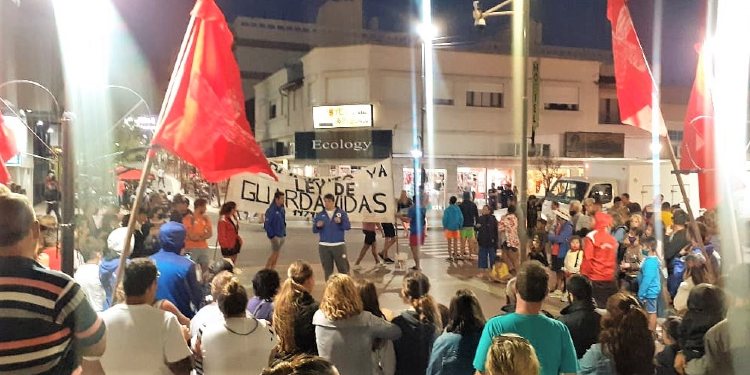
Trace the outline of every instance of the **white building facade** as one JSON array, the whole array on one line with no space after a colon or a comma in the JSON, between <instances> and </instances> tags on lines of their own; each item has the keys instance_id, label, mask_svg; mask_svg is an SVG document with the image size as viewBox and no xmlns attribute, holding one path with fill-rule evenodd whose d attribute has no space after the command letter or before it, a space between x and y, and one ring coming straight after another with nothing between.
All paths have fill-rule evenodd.
<instances>
[{"instance_id":1,"label":"white building facade","mask_svg":"<svg viewBox=\"0 0 750 375\"><path fill-rule=\"evenodd\" d=\"M331 152L320 158L294 158L302 146L294 143L297 133L342 134L342 142L347 140L352 129L314 129L313 108L323 106L357 105L372 106L371 128L361 128L359 132L390 131L392 148L395 191L406 190L412 194L412 150L421 128L421 101L420 52L418 48L376 45L350 46L315 48L301 58L301 67L280 70L255 86L256 137L268 154L288 164L290 168L300 174L326 176L344 173L373 163L372 154L346 159L330 158ZM521 106L513 101L511 87L511 57L499 54L439 50L435 52L434 101L434 132L432 136L425 135L424 164L427 174L426 189L435 208L443 208L449 197L468 190L475 191L480 204L491 183L518 185L520 177L520 125L512 123L512 110ZM538 155L548 155L561 159L564 175L581 176L587 159L600 157L645 159L650 157L650 134L638 129L620 124L611 67L601 54L592 59L545 57L529 59L529 73L536 61L539 68L539 125L535 133L534 156L530 157L528 180L529 194L541 194L540 175L535 166ZM688 88L675 94L677 104L663 103L662 109L672 134L680 138L685 106L689 92ZM371 139L384 140L382 135ZM533 92L530 78L529 93Z\"/></svg>"}]
</instances>

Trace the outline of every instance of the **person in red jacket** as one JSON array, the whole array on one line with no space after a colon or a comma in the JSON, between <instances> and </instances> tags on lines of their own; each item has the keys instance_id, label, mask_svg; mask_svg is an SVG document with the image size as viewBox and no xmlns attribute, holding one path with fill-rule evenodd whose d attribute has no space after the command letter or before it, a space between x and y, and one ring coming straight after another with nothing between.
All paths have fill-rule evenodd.
<instances>
[{"instance_id":1,"label":"person in red jacket","mask_svg":"<svg viewBox=\"0 0 750 375\"><path fill-rule=\"evenodd\" d=\"M592 281L593 287L593 296L599 308L605 308L607 299L618 291L616 280L616 265L618 245L617 241L610 233L610 228L612 224L612 217L602 212L597 212L594 217L594 230L588 233L584 240L584 258L581 264L580 273L587 277Z\"/></svg>"},{"instance_id":2,"label":"person in red jacket","mask_svg":"<svg viewBox=\"0 0 750 375\"><path fill-rule=\"evenodd\" d=\"M218 222L218 240L222 254L225 258L229 258L236 266L237 257L240 251L243 241L238 233L239 227L239 220L235 202L230 201L223 204L220 210L220 218Z\"/></svg>"}]
</instances>

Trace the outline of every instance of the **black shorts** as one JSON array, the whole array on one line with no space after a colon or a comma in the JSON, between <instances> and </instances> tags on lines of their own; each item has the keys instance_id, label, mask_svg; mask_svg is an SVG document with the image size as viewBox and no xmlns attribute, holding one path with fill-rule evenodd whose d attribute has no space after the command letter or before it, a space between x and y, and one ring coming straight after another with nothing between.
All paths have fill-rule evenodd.
<instances>
[{"instance_id":1,"label":"black shorts","mask_svg":"<svg viewBox=\"0 0 750 375\"><path fill-rule=\"evenodd\" d=\"M552 255L551 270L554 272L561 272L564 265L564 259L559 258L557 255Z\"/></svg>"},{"instance_id":2,"label":"black shorts","mask_svg":"<svg viewBox=\"0 0 750 375\"><path fill-rule=\"evenodd\" d=\"M388 238L392 238L396 237L396 230L394 224L390 223L381 223L381 225L384 235L384 237Z\"/></svg>"},{"instance_id":3,"label":"black shorts","mask_svg":"<svg viewBox=\"0 0 750 375\"><path fill-rule=\"evenodd\" d=\"M365 239L364 241L366 245L371 245L375 243L376 241L376 233L375 231L371 231L363 230L363 232L365 235Z\"/></svg>"}]
</instances>

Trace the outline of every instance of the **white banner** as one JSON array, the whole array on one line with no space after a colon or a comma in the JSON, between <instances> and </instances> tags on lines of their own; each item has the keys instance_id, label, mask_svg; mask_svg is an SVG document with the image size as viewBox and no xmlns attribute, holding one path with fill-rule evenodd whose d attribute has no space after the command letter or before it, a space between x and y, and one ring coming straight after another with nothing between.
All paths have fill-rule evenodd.
<instances>
[{"instance_id":1,"label":"white banner","mask_svg":"<svg viewBox=\"0 0 750 375\"><path fill-rule=\"evenodd\" d=\"M236 201L238 210L254 213L263 213L268 208L276 191L284 192L287 216L311 217L323 210L323 196L331 192L336 198L336 205L347 212L351 221L358 222L393 222L396 210L393 188L391 160L387 159L381 162L368 166L348 175L336 177L306 177L290 173L279 164L271 163L272 168L279 178L278 182L260 175L242 174L231 178L226 201Z\"/></svg>"}]
</instances>

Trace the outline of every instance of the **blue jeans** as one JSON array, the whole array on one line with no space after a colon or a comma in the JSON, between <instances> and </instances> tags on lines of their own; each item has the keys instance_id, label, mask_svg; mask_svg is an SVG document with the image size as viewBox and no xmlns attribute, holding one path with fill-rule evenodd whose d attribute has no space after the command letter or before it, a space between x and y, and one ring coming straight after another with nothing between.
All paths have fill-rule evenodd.
<instances>
[{"instance_id":1,"label":"blue jeans","mask_svg":"<svg viewBox=\"0 0 750 375\"><path fill-rule=\"evenodd\" d=\"M479 247L478 260L478 267L481 269L490 269L494 263L497 254L497 250L493 247Z\"/></svg>"}]
</instances>

